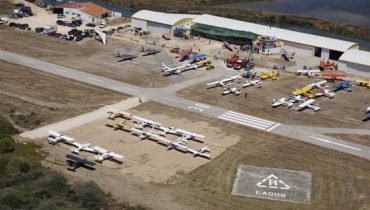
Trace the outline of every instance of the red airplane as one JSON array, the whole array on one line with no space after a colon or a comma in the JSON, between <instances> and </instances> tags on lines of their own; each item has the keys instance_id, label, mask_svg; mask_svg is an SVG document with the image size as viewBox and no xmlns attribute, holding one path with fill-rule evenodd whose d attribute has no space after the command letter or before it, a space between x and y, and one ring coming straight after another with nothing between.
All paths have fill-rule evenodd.
<instances>
[{"instance_id":1,"label":"red airplane","mask_svg":"<svg viewBox=\"0 0 370 210\"><path fill-rule=\"evenodd\" d=\"M322 60L321 59L320 64L319 66L320 70L329 69L333 70L337 69L337 67L335 63L333 63L335 62L331 63L328 61L326 62Z\"/></svg>"},{"instance_id":2,"label":"red airplane","mask_svg":"<svg viewBox=\"0 0 370 210\"><path fill-rule=\"evenodd\" d=\"M344 76L345 77L347 76L343 74L327 74L323 73L325 74L320 74L320 78L328 80L334 82L338 80L343 80Z\"/></svg>"}]
</instances>

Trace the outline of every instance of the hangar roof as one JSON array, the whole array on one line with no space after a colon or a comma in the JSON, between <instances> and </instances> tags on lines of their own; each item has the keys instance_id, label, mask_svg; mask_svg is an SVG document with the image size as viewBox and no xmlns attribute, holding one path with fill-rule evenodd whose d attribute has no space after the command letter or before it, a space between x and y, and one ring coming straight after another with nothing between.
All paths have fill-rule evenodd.
<instances>
[{"instance_id":1,"label":"hangar roof","mask_svg":"<svg viewBox=\"0 0 370 210\"><path fill-rule=\"evenodd\" d=\"M131 18L135 18L145 20L159 23L167 25L173 25L177 22L185 18L191 18L193 19L199 16L199 15L179 14L175 14L158 12L146 10L142 10L140 11L135 13Z\"/></svg>"},{"instance_id":2,"label":"hangar roof","mask_svg":"<svg viewBox=\"0 0 370 210\"><path fill-rule=\"evenodd\" d=\"M205 14L200 16L193 20L193 23L195 23L207 25L236 30L242 31L246 31L261 35L265 35L274 36L283 41L288 41L306 45L319 47L333 50L343 52L359 44L355 43L341 40L303 33L274 27L246 22Z\"/></svg>"},{"instance_id":3,"label":"hangar roof","mask_svg":"<svg viewBox=\"0 0 370 210\"><path fill-rule=\"evenodd\" d=\"M368 66L370 66L370 52L356 49L350 49L342 54L342 56L338 59L341 61L349 62L363 65Z\"/></svg>"}]
</instances>

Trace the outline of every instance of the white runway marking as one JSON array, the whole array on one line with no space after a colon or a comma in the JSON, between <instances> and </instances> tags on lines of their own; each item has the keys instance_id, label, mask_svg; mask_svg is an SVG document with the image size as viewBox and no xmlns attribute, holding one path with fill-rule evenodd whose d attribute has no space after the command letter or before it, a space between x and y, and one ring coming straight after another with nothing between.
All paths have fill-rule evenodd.
<instances>
[{"instance_id":1,"label":"white runway marking","mask_svg":"<svg viewBox=\"0 0 370 210\"><path fill-rule=\"evenodd\" d=\"M178 100L165 97L162 97L162 99L173 102L179 103L179 101Z\"/></svg>"},{"instance_id":2,"label":"white runway marking","mask_svg":"<svg viewBox=\"0 0 370 210\"><path fill-rule=\"evenodd\" d=\"M52 69L59 72L65 73L68 71L60 69L56 67L53 67Z\"/></svg>"},{"instance_id":3,"label":"white runway marking","mask_svg":"<svg viewBox=\"0 0 370 210\"><path fill-rule=\"evenodd\" d=\"M247 115L231 111L229 111L217 117L218 118L232 122L240 124L258 129L263 130L267 130L268 132L280 125L281 124L276 124L275 122Z\"/></svg>"},{"instance_id":4,"label":"white runway marking","mask_svg":"<svg viewBox=\"0 0 370 210\"><path fill-rule=\"evenodd\" d=\"M267 132L269 132L281 125L279 122L278 124L276 124L268 129Z\"/></svg>"},{"instance_id":5,"label":"white runway marking","mask_svg":"<svg viewBox=\"0 0 370 210\"><path fill-rule=\"evenodd\" d=\"M125 87L124 89L136 92L141 92L141 91L136 89Z\"/></svg>"},{"instance_id":6,"label":"white runway marking","mask_svg":"<svg viewBox=\"0 0 370 210\"><path fill-rule=\"evenodd\" d=\"M336 145L348 148L355 150L356 150L360 151L362 149L354 147L339 143L324 139L315 137L313 136L309 136L310 138L320 141L333 144Z\"/></svg>"},{"instance_id":7,"label":"white runway marking","mask_svg":"<svg viewBox=\"0 0 370 210\"><path fill-rule=\"evenodd\" d=\"M104 83L104 81L102 80L90 77L88 77L88 79L94 81Z\"/></svg>"}]
</instances>

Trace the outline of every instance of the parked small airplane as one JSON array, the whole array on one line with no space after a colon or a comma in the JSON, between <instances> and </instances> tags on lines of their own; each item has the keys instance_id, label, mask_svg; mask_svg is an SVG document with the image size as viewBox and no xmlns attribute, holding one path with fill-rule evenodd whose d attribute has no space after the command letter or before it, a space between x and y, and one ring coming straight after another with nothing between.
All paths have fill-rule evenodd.
<instances>
[{"instance_id":1,"label":"parked small airplane","mask_svg":"<svg viewBox=\"0 0 370 210\"><path fill-rule=\"evenodd\" d=\"M73 155L67 154L66 157L67 160L66 161L68 164L69 165L68 170L75 171L77 168L82 167L83 167L90 170L95 170L95 163L92 162L85 159L80 158Z\"/></svg>"},{"instance_id":2,"label":"parked small airplane","mask_svg":"<svg viewBox=\"0 0 370 210\"><path fill-rule=\"evenodd\" d=\"M48 140L50 144L55 144L61 142L72 143L76 140L66 135L61 134L52 130L47 131L49 132Z\"/></svg>"},{"instance_id":3,"label":"parked small airplane","mask_svg":"<svg viewBox=\"0 0 370 210\"><path fill-rule=\"evenodd\" d=\"M217 81L212 82L207 84L208 88L212 88L220 86L222 87L227 84L226 83L239 79L241 79L241 76L239 75L235 75L237 76L226 76L224 79Z\"/></svg>"},{"instance_id":4,"label":"parked small airplane","mask_svg":"<svg viewBox=\"0 0 370 210\"><path fill-rule=\"evenodd\" d=\"M223 86L224 90L222 94L223 95L232 94L236 95L236 96L241 94L241 89L236 87L231 87L231 86L230 82L229 84L227 84Z\"/></svg>"},{"instance_id":5,"label":"parked small airplane","mask_svg":"<svg viewBox=\"0 0 370 210\"><path fill-rule=\"evenodd\" d=\"M186 64L172 68L167 66L163 63L162 64L162 71L168 74L169 75L175 74L179 74L186 71L191 70L197 69L198 66L195 64Z\"/></svg>"},{"instance_id":6,"label":"parked small airplane","mask_svg":"<svg viewBox=\"0 0 370 210\"><path fill-rule=\"evenodd\" d=\"M142 56L156 55L157 54L161 52L160 50L154 49L148 49L143 52L145 52Z\"/></svg>"},{"instance_id":7,"label":"parked small airplane","mask_svg":"<svg viewBox=\"0 0 370 210\"><path fill-rule=\"evenodd\" d=\"M207 58L207 55L203 54L199 54L190 58L192 64L193 63L198 62L204 60L208 59Z\"/></svg>"},{"instance_id":8,"label":"parked small airplane","mask_svg":"<svg viewBox=\"0 0 370 210\"><path fill-rule=\"evenodd\" d=\"M307 108L311 109L315 111L317 111L321 108L320 107L319 105L314 105L312 104L316 101L313 99L309 99L299 104L298 109L298 111L302 111L302 110Z\"/></svg>"},{"instance_id":9,"label":"parked small airplane","mask_svg":"<svg viewBox=\"0 0 370 210\"><path fill-rule=\"evenodd\" d=\"M338 80L343 80L344 76L345 77L347 76L343 74L320 74L319 78L325 79L329 81L334 82Z\"/></svg>"},{"instance_id":10,"label":"parked small airplane","mask_svg":"<svg viewBox=\"0 0 370 210\"><path fill-rule=\"evenodd\" d=\"M273 72L269 72L267 73L262 73L261 78L263 80L270 78L273 80L277 80L278 74Z\"/></svg>"},{"instance_id":11,"label":"parked small airplane","mask_svg":"<svg viewBox=\"0 0 370 210\"><path fill-rule=\"evenodd\" d=\"M156 127L160 127L161 125L161 123L157 122L147 119L134 115L133 116L134 122L136 122L137 123L136 128L140 129L140 130L144 128L145 127L152 127L152 128Z\"/></svg>"},{"instance_id":12,"label":"parked small airplane","mask_svg":"<svg viewBox=\"0 0 370 210\"><path fill-rule=\"evenodd\" d=\"M95 155L95 160L99 162L101 162L107 159L111 160L116 159L121 159L125 157L121 155L110 151L105 149L98 146L95 146L93 147L94 151L97 155Z\"/></svg>"},{"instance_id":13,"label":"parked small airplane","mask_svg":"<svg viewBox=\"0 0 370 210\"><path fill-rule=\"evenodd\" d=\"M291 93L296 96L301 95L303 95L309 98L314 98L315 96L315 94L308 92L313 89L313 87L309 85L301 89L298 89L295 91Z\"/></svg>"},{"instance_id":14,"label":"parked small airplane","mask_svg":"<svg viewBox=\"0 0 370 210\"><path fill-rule=\"evenodd\" d=\"M132 116L132 114L131 113L120 110L110 109L108 112L109 116L107 117L110 119L114 119L119 117L122 118L126 119L131 120Z\"/></svg>"},{"instance_id":15,"label":"parked small airplane","mask_svg":"<svg viewBox=\"0 0 370 210\"><path fill-rule=\"evenodd\" d=\"M293 102L290 100L285 99L287 98L281 98L277 99L273 99L272 103L272 107L277 107L281 105L284 105L289 107L289 108L293 106Z\"/></svg>"},{"instance_id":16,"label":"parked small airplane","mask_svg":"<svg viewBox=\"0 0 370 210\"><path fill-rule=\"evenodd\" d=\"M199 156L204 157L210 159L210 154L205 153L208 152L210 152L210 148L209 150L208 144L207 144L201 148L197 150L192 149L188 148L188 151L192 153L194 157Z\"/></svg>"},{"instance_id":17,"label":"parked small airplane","mask_svg":"<svg viewBox=\"0 0 370 210\"><path fill-rule=\"evenodd\" d=\"M318 76L321 71L318 69L305 69L301 70L297 70L296 73L299 75L305 75L309 77L316 76Z\"/></svg>"},{"instance_id":18,"label":"parked small airplane","mask_svg":"<svg viewBox=\"0 0 370 210\"><path fill-rule=\"evenodd\" d=\"M329 60L326 62L322 60L321 59L319 66L320 70L330 69L333 70L337 69L337 65L333 62L334 63L330 63Z\"/></svg>"},{"instance_id":19,"label":"parked small airplane","mask_svg":"<svg viewBox=\"0 0 370 210\"><path fill-rule=\"evenodd\" d=\"M128 125L128 120L124 120L117 122L116 122L113 120L107 120L106 125L107 126L112 127L115 129L113 130L118 130L118 129L122 130L129 131L131 130L131 126Z\"/></svg>"},{"instance_id":20,"label":"parked small airplane","mask_svg":"<svg viewBox=\"0 0 370 210\"><path fill-rule=\"evenodd\" d=\"M79 151L95 152L93 148L92 148L90 143L82 144L81 144L77 142L74 142L71 144L77 148L73 148L71 149L72 153L78 154L81 152Z\"/></svg>"},{"instance_id":21,"label":"parked small airplane","mask_svg":"<svg viewBox=\"0 0 370 210\"><path fill-rule=\"evenodd\" d=\"M143 140L147 139L154 135L154 132L152 131L145 131L135 128L131 128L131 131L137 135L139 135L137 136Z\"/></svg>"},{"instance_id":22,"label":"parked small airplane","mask_svg":"<svg viewBox=\"0 0 370 210\"><path fill-rule=\"evenodd\" d=\"M370 88L370 81L361 80L357 80L355 81L356 85L361 86L365 86L369 88Z\"/></svg>"},{"instance_id":23,"label":"parked small airplane","mask_svg":"<svg viewBox=\"0 0 370 210\"><path fill-rule=\"evenodd\" d=\"M181 139L192 140L196 140L200 142L203 142L203 140L202 140L205 136L195 133L190 132L185 130L174 127L170 127L168 128L160 126L162 127L157 128L163 131L159 133L159 135L164 136L166 136L166 134L172 134L180 136Z\"/></svg>"},{"instance_id":24,"label":"parked small airplane","mask_svg":"<svg viewBox=\"0 0 370 210\"><path fill-rule=\"evenodd\" d=\"M175 149L179 150L183 152L187 152L188 150L189 149L185 146L181 144L183 142L180 140L174 142L160 136L156 135L152 135L152 137L156 139L157 141L158 139L158 143L162 144L167 146L168 150Z\"/></svg>"},{"instance_id":25,"label":"parked small airplane","mask_svg":"<svg viewBox=\"0 0 370 210\"><path fill-rule=\"evenodd\" d=\"M352 85L350 81L346 80L344 81L339 83L335 85L335 87L334 91L345 90L348 92L351 92L352 90Z\"/></svg>"},{"instance_id":26,"label":"parked small airplane","mask_svg":"<svg viewBox=\"0 0 370 210\"><path fill-rule=\"evenodd\" d=\"M131 61L136 58L138 57L136 55L126 54L120 54L118 51L118 55L116 57L120 59L116 62L121 62L130 60Z\"/></svg>"},{"instance_id":27,"label":"parked small airplane","mask_svg":"<svg viewBox=\"0 0 370 210\"><path fill-rule=\"evenodd\" d=\"M243 88L250 86L255 86L259 88L261 87L262 83L260 80L253 80L249 81L251 80L246 80L246 83L242 85L242 89Z\"/></svg>"}]
</instances>

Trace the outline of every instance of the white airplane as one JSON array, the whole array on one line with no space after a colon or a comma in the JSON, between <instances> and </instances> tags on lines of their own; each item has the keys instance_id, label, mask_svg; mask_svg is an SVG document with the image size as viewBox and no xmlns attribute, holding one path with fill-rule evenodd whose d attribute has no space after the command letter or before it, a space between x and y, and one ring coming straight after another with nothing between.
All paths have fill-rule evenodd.
<instances>
[{"instance_id":1,"label":"white airplane","mask_svg":"<svg viewBox=\"0 0 370 210\"><path fill-rule=\"evenodd\" d=\"M250 80L252 81L246 80L246 83L242 85L242 89L243 88L250 86L255 86L259 88L261 87L262 82L259 80Z\"/></svg>"},{"instance_id":2,"label":"white airplane","mask_svg":"<svg viewBox=\"0 0 370 210\"><path fill-rule=\"evenodd\" d=\"M311 86L313 88L326 89L326 86L323 86L327 84L327 81L325 80L321 80L321 81L314 83L313 83L307 86Z\"/></svg>"},{"instance_id":3,"label":"white airplane","mask_svg":"<svg viewBox=\"0 0 370 210\"><path fill-rule=\"evenodd\" d=\"M82 144L81 144L77 142L74 142L71 144L77 148L73 148L71 149L72 153L79 154L80 152L81 151L94 152L96 151L92 148L90 143Z\"/></svg>"},{"instance_id":4,"label":"white airplane","mask_svg":"<svg viewBox=\"0 0 370 210\"><path fill-rule=\"evenodd\" d=\"M47 131L49 132L48 140L50 144L55 144L59 142L73 143L76 140L66 135L61 134L52 130Z\"/></svg>"},{"instance_id":5,"label":"white airplane","mask_svg":"<svg viewBox=\"0 0 370 210\"><path fill-rule=\"evenodd\" d=\"M160 127L161 125L161 123L157 122L147 119L134 115L133 118L135 120L133 121L137 123L136 128L140 129L141 130L146 127L152 127L152 128L156 127Z\"/></svg>"},{"instance_id":6,"label":"white airplane","mask_svg":"<svg viewBox=\"0 0 370 210\"><path fill-rule=\"evenodd\" d=\"M293 103L299 102L303 102L307 100L307 97L304 97L300 95L293 95L288 98L290 102L291 101Z\"/></svg>"},{"instance_id":7,"label":"white airplane","mask_svg":"<svg viewBox=\"0 0 370 210\"><path fill-rule=\"evenodd\" d=\"M222 87L226 85L226 83L239 79L243 78L240 76L242 75L237 75L235 76L226 76L224 79L217 81L212 82L207 84L208 88L212 88L220 86L222 86Z\"/></svg>"},{"instance_id":8,"label":"white airplane","mask_svg":"<svg viewBox=\"0 0 370 210\"><path fill-rule=\"evenodd\" d=\"M176 141L174 142L157 135L152 135L152 137L156 139L160 143L167 146L168 150L175 149L179 150L183 152L187 152L188 150L188 148L187 147L183 145L181 141Z\"/></svg>"},{"instance_id":9,"label":"white airplane","mask_svg":"<svg viewBox=\"0 0 370 210\"><path fill-rule=\"evenodd\" d=\"M135 128L131 128L131 131L135 133L140 138L143 140L147 139L153 135L155 133L152 131L148 131L150 132L145 131Z\"/></svg>"},{"instance_id":10,"label":"white airplane","mask_svg":"<svg viewBox=\"0 0 370 210\"><path fill-rule=\"evenodd\" d=\"M163 63L162 64L162 71L169 74L179 74L186 71L190 70L197 69L198 66L195 64L186 64L176 67L172 68L167 66Z\"/></svg>"},{"instance_id":11,"label":"white airplane","mask_svg":"<svg viewBox=\"0 0 370 210\"><path fill-rule=\"evenodd\" d=\"M293 102L290 100L287 101L286 98L281 98L277 99L273 99L272 103L272 107L277 107L281 105L284 105L289 107L289 108L293 106Z\"/></svg>"},{"instance_id":12,"label":"white airplane","mask_svg":"<svg viewBox=\"0 0 370 210\"><path fill-rule=\"evenodd\" d=\"M101 162L107 159L121 159L125 157L121 155L105 149L98 146L94 146L96 147L93 147L94 152L96 153L95 158L96 161Z\"/></svg>"},{"instance_id":13,"label":"white airplane","mask_svg":"<svg viewBox=\"0 0 370 210\"><path fill-rule=\"evenodd\" d=\"M210 154L204 153L206 152L210 152L210 150L208 146L208 144L207 144L200 149L196 150L188 148L188 151L192 153L194 157L199 156L200 156L210 159Z\"/></svg>"},{"instance_id":14,"label":"white airplane","mask_svg":"<svg viewBox=\"0 0 370 210\"><path fill-rule=\"evenodd\" d=\"M195 133L190 132L185 130L174 127L170 127L168 128L160 126L162 127L157 128L163 131L158 134L165 137L168 133L176 135L181 136L180 138L188 140L196 139L197 141L204 142L200 139L203 139L205 136Z\"/></svg>"},{"instance_id":15,"label":"white airplane","mask_svg":"<svg viewBox=\"0 0 370 210\"><path fill-rule=\"evenodd\" d=\"M311 110L317 111L321 108L320 107L319 105L314 105L312 104L316 101L314 99L310 99L308 100L307 100L299 104L298 109L298 111L300 111L306 108L313 109Z\"/></svg>"},{"instance_id":16,"label":"white airplane","mask_svg":"<svg viewBox=\"0 0 370 210\"><path fill-rule=\"evenodd\" d=\"M241 91L241 89L236 87L231 87L231 86L230 82L229 84L222 86L224 87L224 91L223 91L222 95L232 94L236 95L240 95Z\"/></svg>"},{"instance_id":17,"label":"white airplane","mask_svg":"<svg viewBox=\"0 0 370 210\"><path fill-rule=\"evenodd\" d=\"M318 73L322 72L318 69L304 69L302 70L298 70L295 72L299 75L307 75L309 77L318 75Z\"/></svg>"},{"instance_id":18,"label":"white airplane","mask_svg":"<svg viewBox=\"0 0 370 210\"><path fill-rule=\"evenodd\" d=\"M315 93L316 98L317 97L321 96L325 96L331 98L333 98L335 95L336 94L332 91L328 89L319 89L319 92Z\"/></svg>"},{"instance_id":19,"label":"white airplane","mask_svg":"<svg viewBox=\"0 0 370 210\"><path fill-rule=\"evenodd\" d=\"M121 110L110 109L108 112L109 116L107 117L110 119L114 119L118 117L119 117L130 120L132 116L132 114Z\"/></svg>"}]
</instances>

